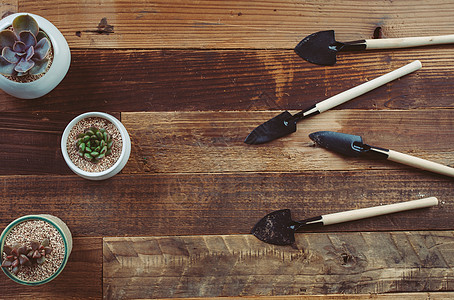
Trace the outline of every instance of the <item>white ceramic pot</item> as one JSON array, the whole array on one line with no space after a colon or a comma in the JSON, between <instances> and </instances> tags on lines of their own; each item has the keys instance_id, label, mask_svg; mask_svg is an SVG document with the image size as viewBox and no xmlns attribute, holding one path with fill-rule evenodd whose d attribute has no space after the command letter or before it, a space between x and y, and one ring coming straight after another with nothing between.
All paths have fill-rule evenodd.
<instances>
[{"instance_id":1,"label":"white ceramic pot","mask_svg":"<svg viewBox=\"0 0 454 300\"><path fill-rule=\"evenodd\" d=\"M131 150L131 143L129 135L123 124L116 118L108 114L100 112L89 112L80 115L73 119L66 127L63 133L61 141L61 148L64 159L71 170L78 175L86 179L93 180L102 180L110 178L120 172L126 164L129 158ZM122 141L122 150L119 158L112 167L104 171L98 172L88 172L81 169L72 162L69 156L67 148L67 141L70 132L74 125L78 123L81 120L90 117L98 117L106 119L116 126L121 135Z\"/></svg>"},{"instance_id":2,"label":"white ceramic pot","mask_svg":"<svg viewBox=\"0 0 454 300\"><path fill-rule=\"evenodd\" d=\"M1 20L0 21L0 30L3 30L11 26L13 20L16 16L27 14L31 16L37 21L39 28L45 32L50 39L53 48L54 56L52 64L48 71L44 76L32 82L26 83L21 83L12 81L0 74L0 89L15 97L23 99L32 99L40 97L48 93L52 90L62 81L69 69L71 59L70 50L67 41L61 33L52 23L40 16L29 13L17 13L8 16Z\"/></svg>"},{"instance_id":3,"label":"white ceramic pot","mask_svg":"<svg viewBox=\"0 0 454 300\"><path fill-rule=\"evenodd\" d=\"M3 231L0 237L0 253L3 253L3 249L5 242L6 238L12 229L20 223L32 220L41 220L46 222L50 224L55 227L62 237L64 245L64 255L63 260L60 266L56 272L49 277L40 281L25 281L19 278L15 275L5 268L2 268L3 272L11 279L16 282L24 285L33 286L41 285L47 283L55 278L62 272L66 265L68 260L71 253L73 244L72 235L67 225L60 219L52 215L44 214L38 215L27 215L19 218L10 223Z\"/></svg>"}]
</instances>

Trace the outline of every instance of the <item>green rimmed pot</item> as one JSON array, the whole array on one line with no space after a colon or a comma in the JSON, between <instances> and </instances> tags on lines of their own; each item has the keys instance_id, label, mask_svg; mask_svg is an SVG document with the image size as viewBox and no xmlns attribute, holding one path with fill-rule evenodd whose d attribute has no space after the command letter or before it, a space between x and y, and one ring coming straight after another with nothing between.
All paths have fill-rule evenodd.
<instances>
[{"instance_id":1,"label":"green rimmed pot","mask_svg":"<svg viewBox=\"0 0 454 300\"><path fill-rule=\"evenodd\" d=\"M20 217L9 224L3 231L0 237L0 252L2 255L2 262L5 257L4 248L5 244L12 246L12 241L20 240L20 244L29 243L33 240L38 240L44 238L48 238L53 249L46 261L42 265L34 264L31 266L21 266L18 275L13 274L10 267L2 267L3 272L11 279L17 283L29 286L35 286L45 284L56 278L62 271L65 267L71 252L73 243L71 233L67 225L59 218L51 215L43 214L37 215L28 215ZM43 276L35 274L45 274Z\"/></svg>"}]
</instances>

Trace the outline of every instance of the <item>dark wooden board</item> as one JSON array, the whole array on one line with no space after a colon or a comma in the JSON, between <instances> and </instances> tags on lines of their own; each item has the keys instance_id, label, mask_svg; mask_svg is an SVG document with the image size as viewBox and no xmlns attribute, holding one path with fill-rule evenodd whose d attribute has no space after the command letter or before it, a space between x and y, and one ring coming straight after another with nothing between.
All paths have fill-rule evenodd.
<instances>
[{"instance_id":1,"label":"dark wooden board","mask_svg":"<svg viewBox=\"0 0 454 300\"><path fill-rule=\"evenodd\" d=\"M342 54L337 65L330 67L316 66L301 59L291 50L108 50L72 49L72 63L68 74L59 86L49 94L39 99L31 100L16 99L0 91L0 111L52 111L56 112L115 111L174 111L302 109L405 65L416 59L422 60L423 68L415 73L388 84L339 107L340 108L382 109L453 108L452 71L454 64L454 49L451 45L405 50Z\"/></svg>"},{"instance_id":2,"label":"dark wooden board","mask_svg":"<svg viewBox=\"0 0 454 300\"><path fill-rule=\"evenodd\" d=\"M27 299L31 298L36 299L102 299L102 238L96 237L75 237L73 240L73 249L67 264L64 270L56 279L42 286L30 287L14 283L1 271L0 280L1 299Z\"/></svg>"},{"instance_id":3,"label":"dark wooden board","mask_svg":"<svg viewBox=\"0 0 454 300\"><path fill-rule=\"evenodd\" d=\"M289 246L275 246L264 243L249 235L115 238L104 238L103 257L104 297L122 299L134 298L191 297L241 296L319 294L352 294L412 292L430 292L451 291L454 287L451 279L454 275L452 245L454 237L452 231L423 231L419 232L407 232L299 234L296 241L298 249L293 249Z\"/></svg>"},{"instance_id":4,"label":"dark wooden board","mask_svg":"<svg viewBox=\"0 0 454 300\"><path fill-rule=\"evenodd\" d=\"M266 214L274 210L285 208L291 209L296 220L334 212L418 199L431 196L439 197L440 203L438 207L385 216L322 228L317 231L436 230L447 230L453 227L454 204L452 193L454 181L445 177L406 170L373 170L369 171L323 171L296 173L169 174L151 175L117 175L109 180L98 182L87 181L76 176L0 176L1 196L0 227L6 226L13 219L20 215L35 213L49 213L58 216L67 223L75 236L145 236L249 233L254 224Z\"/></svg>"},{"instance_id":5,"label":"dark wooden board","mask_svg":"<svg viewBox=\"0 0 454 300\"><path fill-rule=\"evenodd\" d=\"M69 122L79 114L72 113L40 112L29 112L17 113L1 112L0 117L0 175L7 175L36 174L43 176L49 174L73 174L65 162L62 155L60 145L62 133ZM118 118L121 118L119 113L111 112L107 112Z\"/></svg>"}]
</instances>

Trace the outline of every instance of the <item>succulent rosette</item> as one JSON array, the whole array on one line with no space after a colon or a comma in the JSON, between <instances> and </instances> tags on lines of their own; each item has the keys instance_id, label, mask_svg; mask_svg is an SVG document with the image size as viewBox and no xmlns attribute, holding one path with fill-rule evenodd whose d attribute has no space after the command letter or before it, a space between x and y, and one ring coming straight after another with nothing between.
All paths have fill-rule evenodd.
<instances>
[{"instance_id":1,"label":"succulent rosette","mask_svg":"<svg viewBox=\"0 0 454 300\"><path fill-rule=\"evenodd\" d=\"M104 157L111 154L112 150L113 140L111 136L107 132L104 128L91 127L84 132L78 135L78 139L76 145L79 151L79 155L87 160L91 161L95 163Z\"/></svg>"},{"instance_id":2,"label":"succulent rosette","mask_svg":"<svg viewBox=\"0 0 454 300\"><path fill-rule=\"evenodd\" d=\"M20 15L13 20L12 25L12 30L7 29L0 32L0 48L1 52L0 61L0 74L10 76L39 75L46 71L49 61L48 56L51 46L49 39L45 33L39 29L38 24L34 18L29 15Z\"/></svg>"}]
</instances>

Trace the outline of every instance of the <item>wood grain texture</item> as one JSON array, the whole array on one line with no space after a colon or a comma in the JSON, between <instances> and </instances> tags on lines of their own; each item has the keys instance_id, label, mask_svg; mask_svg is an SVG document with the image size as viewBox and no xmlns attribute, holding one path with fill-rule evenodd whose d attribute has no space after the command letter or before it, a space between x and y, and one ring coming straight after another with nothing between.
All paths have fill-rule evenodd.
<instances>
[{"instance_id":1,"label":"wood grain texture","mask_svg":"<svg viewBox=\"0 0 454 300\"><path fill-rule=\"evenodd\" d=\"M280 113L280 111L238 112L170 112L122 113L121 118L132 139L132 152L128 163L122 172L130 174L145 173L201 173L224 172L298 172L323 170L413 169L406 166L386 161L371 160L359 158L347 158L318 147L309 139L308 134L320 130L331 130L363 136L365 142L375 146L387 148L434 161L446 165L454 165L454 154L451 146L454 142L452 132L454 110L419 110L397 111L393 110L377 111L345 110L329 111L299 123L297 132L285 137L264 145L248 145L242 142L253 128ZM60 148L61 135L67 123L78 114L52 113L1 113L0 118L0 175L19 175L72 174L63 159ZM111 113L119 118L119 114Z\"/></svg>"},{"instance_id":2,"label":"wood grain texture","mask_svg":"<svg viewBox=\"0 0 454 300\"><path fill-rule=\"evenodd\" d=\"M271 172L299 172L317 170L399 169L409 167L386 161L373 161L361 158L347 158L315 146L308 136L312 132L323 130L336 131L363 136L365 142L375 146L391 149L448 165L454 166L454 154L451 146L454 142L452 131L454 115L454 110L367 111L355 110L343 110L339 111L329 111L298 123L298 129L295 133L263 145L248 145L243 142L249 132L262 123L279 114L282 111L262 112L186 112L152 113L122 113L122 120L129 132L133 141L132 155L124 173L145 172Z\"/></svg>"},{"instance_id":3,"label":"wood grain texture","mask_svg":"<svg viewBox=\"0 0 454 300\"><path fill-rule=\"evenodd\" d=\"M420 172L408 170L399 171L371 170L372 171L277 173L168 174L148 175L117 175L109 180L98 182L88 181L75 176L0 176L1 191L0 196L0 227L6 226L11 220L20 215L46 212L60 217L71 229L75 236L145 236L249 233L254 224L266 214L272 211L285 208L291 209L294 219L302 219L340 211L400 202L434 196L441 200L438 207L384 216L310 230L315 231L365 231L402 230L448 230L453 227L454 202L452 193L454 180L440 176L429 176Z\"/></svg>"},{"instance_id":4,"label":"wood grain texture","mask_svg":"<svg viewBox=\"0 0 454 300\"><path fill-rule=\"evenodd\" d=\"M71 47L78 48L245 48L262 48L266 49L283 48L291 49L304 37L319 30L334 29L340 41L344 41L371 38L376 27L382 27L385 36L390 37L421 36L451 34L454 30L454 21L452 17L454 10L452 1L439 1L434 5L423 0L393 1L375 0L359 4L355 0L343 1L330 0L292 1L281 0L229 1L218 2L214 0L196 1L168 1L162 0L150 2L145 0L124 2L111 0L105 1L99 0L86 2L45 0L38 3L31 1L20 1L20 11L32 11L47 18L61 30ZM72 13L64 14L60 13L62 8Z\"/></svg>"},{"instance_id":5,"label":"wood grain texture","mask_svg":"<svg viewBox=\"0 0 454 300\"><path fill-rule=\"evenodd\" d=\"M73 249L67 264L62 273L54 280L44 285L35 287L29 287L13 283L2 271L0 277L0 289L2 292L0 298L5 299L81 299L102 299L102 238L90 237L81 238L76 236L73 240Z\"/></svg>"},{"instance_id":6,"label":"wood grain texture","mask_svg":"<svg viewBox=\"0 0 454 300\"><path fill-rule=\"evenodd\" d=\"M357 109L415 109L454 108L453 91L454 80L451 74L454 67L454 46L439 46L434 48L419 48L393 51L344 53L335 66L329 67L316 66L301 59L291 50L90 50L72 49L72 62L69 72L60 85L46 96L35 100L22 100L13 98L0 91L0 111L12 112L41 111L66 112L70 113L92 111L182 111L299 109L303 109L332 96L405 65L416 59L421 60L424 68L346 103L336 109L352 108Z\"/></svg>"},{"instance_id":7,"label":"wood grain texture","mask_svg":"<svg viewBox=\"0 0 454 300\"><path fill-rule=\"evenodd\" d=\"M2 0L1 4L0 5L0 19L5 17L18 11L18 0Z\"/></svg>"},{"instance_id":8,"label":"wood grain texture","mask_svg":"<svg viewBox=\"0 0 454 300\"><path fill-rule=\"evenodd\" d=\"M73 174L65 162L62 155L60 145L61 137L66 126L78 114L70 113L64 113L30 112L16 113L2 112L0 116L0 174L5 175L37 174L41 175L52 174ZM108 112L118 118L120 118L120 113Z\"/></svg>"},{"instance_id":9,"label":"wood grain texture","mask_svg":"<svg viewBox=\"0 0 454 300\"><path fill-rule=\"evenodd\" d=\"M430 232L406 232L301 234L297 235L297 250L290 247L268 245L249 235L225 236L146 237L126 238L104 238L103 249L103 261L104 295L108 298L122 299L133 298L246 296L257 295L342 294L357 294L397 292L425 292L450 291L454 288L451 279L454 275L452 245L454 238L452 231Z\"/></svg>"},{"instance_id":10,"label":"wood grain texture","mask_svg":"<svg viewBox=\"0 0 454 300\"><path fill-rule=\"evenodd\" d=\"M341 294L319 295L297 295L275 296L251 296L231 297L209 297L199 298L201 297L177 298L183 300L199 300L203 299L218 300L234 299L247 300L321 300L351 300L349 299L358 300L369 300L373 299L386 300L393 300L397 299L406 300L448 300L454 298L454 293L450 292L420 293L413 292L411 293L401 293L373 294L347 294L349 295ZM161 298L161 300L176 299L174 298Z\"/></svg>"}]
</instances>

